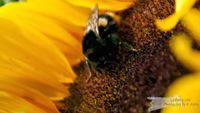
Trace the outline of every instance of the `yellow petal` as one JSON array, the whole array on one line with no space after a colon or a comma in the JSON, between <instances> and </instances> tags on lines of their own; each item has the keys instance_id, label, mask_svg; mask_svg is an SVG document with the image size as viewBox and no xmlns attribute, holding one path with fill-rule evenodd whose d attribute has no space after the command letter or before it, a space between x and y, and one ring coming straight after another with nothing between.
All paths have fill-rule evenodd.
<instances>
[{"instance_id":1,"label":"yellow petal","mask_svg":"<svg viewBox=\"0 0 200 113\"><path fill-rule=\"evenodd\" d=\"M14 11L19 12L23 11L27 11L30 13L38 13L49 18L51 18L59 21L63 23L70 23L77 26L82 26L83 28L86 24L88 19L88 15L90 14L90 10L87 8L77 7L70 4L62 0L39 0L30 0L26 2L14 3L10 3L0 8L3 11L9 11L7 12Z\"/></svg>"},{"instance_id":2,"label":"yellow petal","mask_svg":"<svg viewBox=\"0 0 200 113\"><path fill-rule=\"evenodd\" d=\"M0 91L3 91L8 93L19 97L22 98L28 102L31 103L40 108L50 112L57 112L57 110L55 106L51 100L45 95L44 95L38 91L36 90L38 89L33 89L33 87L28 86L30 85L25 84L19 80L12 78L14 77L10 77L4 76L6 77L0 77L1 84L0 87Z\"/></svg>"},{"instance_id":3,"label":"yellow petal","mask_svg":"<svg viewBox=\"0 0 200 113\"><path fill-rule=\"evenodd\" d=\"M76 12L73 13L69 11L74 11L74 7L70 6L64 9L64 5L60 6L53 1L49 0L50 1L46 1L42 9L38 8L38 4L26 3L16 3L8 4L0 8L0 24L1 28L0 33L0 81L1 82L0 89L2 91L12 94L10 97L1 97L0 93L0 102L1 106L0 108L0 112L9 113L58 113L57 109L51 100L59 100L69 95L68 90L69 85L65 86L61 83L72 83L76 76L71 68L70 64L78 61L74 61L81 58L79 53L78 56L75 52L81 53L81 44L79 39L72 36L74 29L78 29L77 31L81 31L81 27L76 26L85 26L86 21L81 20L76 18L77 17ZM71 17L67 17L65 13L68 12L72 13ZM88 16L83 15L83 19ZM89 12L85 7L84 10ZM53 6L55 9L51 10ZM63 3L61 0L59 3ZM76 35L80 35L78 32ZM59 13L63 11L63 13Z\"/></svg>"},{"instance_id":4,"label":"yellow petal","mask_svg":"<svg viewBox=\"0 0 200 113\"><path fill-rule=\"evenodd\" d=\"M0 26L2 26L0 32L0 54L1 58L0 63L1 64L0 71L1 75L17 77L19 81L26 85L39 91L50 98L55 99L62 97L63 98L66 94L65 87L59 82L72 83L75 78L75 75L70 66L65 58L48 38L45 37L35 30L25 26L21 22L18 28L14 23L0 18Z\"/></svg>"},{"instance_id":5,"label":"yellow petal","mask_svg":"<svg viewBox=\"0 0 200 113\"><path fill-rule=\"evenodd\" d=\"M200 59L199 61L200 56L200 52L196 50L192 49L191 45L191 43L192 45L191 40L188 39L187 36L186 36L182 34L183 35L180 35L174 36L170 43L170 44L172 51L176 57L181 63L187 67L192 70L200 71Z\"/></svg>"},{"instance_id":6,"label":"yellow petal","mask_svg":"<svg viewBox=\"0 0 200 113\"><path fill-rule=\"evenodd\" d=\"M44 95L49 98L58 100L62 99L66 96L68 95L66 86L62 85L59 81L56 81L54 77L48 75L51 75L40 71L35 70L34 68L27 64L25 64L22 62L13 58L7 58L6 56L4 57L0 57L0 81L4 82L5 83L1 85L5 88L5 84L10 81L14 81L11 83L15 83L16 81L16 84L29 87L31 89L32 89L36 90ZM19 88L15 88L18 86L16 85L9 85L18 92ZM9 89L11 89L10 87ZM14 89L13 91L15 91Z\"/></svg>"},{"instance_id":7,"label":"yellow petal","mask_svg":"<svg viewBox=\"0 0 200 113\"><path fill-rule=\"evenodd\" d=\"M191 9L187 15L186 15L182 18L182 22L185 27L189 30L197 41L200 42L200 27L199 29L200 23L200 11L196 9Z\"/></svg>"},{"instance_id":8,"label":"yellow petal","mask_svg":"<svg viewBox=\"0 0 200 113\"><path fill-rule=\"evenodd\" d=\"M34 9L29 8L26 3L19 5L24 7L17 7L15 6L20 4L9 4L0 9L0 16L7 19L12 20L16 20L14 21L25 23L25 25L30 26L36 29L45 35L53 41L62 51L68 59L69 63L72 65L74 65L78 63L82 60L83 60L82 47L82 41L83 29L74 25L73 25L66 20L67 21L60 21L54 18L48 18L47 16L43 15L40 14L43 12L38 12ZM29 12L34 12L32 11L36 11L35 13L31 13ZM42 24L42 28L41 26Z\"/></svg>"},{"instance_id":9,"label":"yellow petal","mask_svg":"<svg viewBox=\"0 0 200 113\"><path fill-rule=\"evenodd\" d=\"M64 56L53 43L53 42L36 30L28 26L24 25L24 23L17 23L19 27L14 26L9 24L14 24L14 23L6 21L2 20L1 18L2 22L0 24L1 25L3 29L2 28L0 32L1 37L0 48L0 54L10 57L15 57L15 58L32 66L39 71L42 71L47 73L51 73L52 77L56 77L54 78L58 80L63 80L64 77L71 78L71 80L75 79L75 75L70 66L68 62ZM12 33L9 32L12 31Z\"/></svg>"},{"instance_id":10,"label":"yellow petal","mask_svg":"<svg viewBox=\"0 0 200 113\"><path fill-rule=\"evenodd\" d=\"M175 3L175 11L177 14L178 12L180 16L181 14L181 17L187 13L193 6L195 4L196 0L176 0Z\"/></svg>"},{"instance_id":11,"label":"yellow petal","mask_svg":"<svg viewBox=\"0 0 200 113\"><path fill-rule=\"evenodd\" d=\"M188 11L192 8L196 1L197 0L176 0L175 3L176 4L175 8L175 12L171 15L164 19L160 19L162 20L158 19L155 22L155 23L158 28L163 31L168 31L175 27L181 18L188 13Z\"/></svg>"},{"instance_id":12,"label":"yellow petal","mask_svg":"<svg viewBox=\"0 0 200 113\"><path fill-rule=\"evenodd\" d=\"M183 99L183 103L185 104L188 103L188 105L184 107L178 106L180 105L174 106L169 106L163 109L161 113L200 113L200 81L200 73L195 73L197 74L186 75L177 80L173 83L170 86L167 92L166 97L177 96L181 97Z\"/></svg>"},{"instance_id":13,"label":"yellow petal","mask_svg":"<svg viewBox=\"0 0 200 113\"><path fill-rule=\"evenodd\" d=\"M68 2L68 3L72 3L71 4L83 7L91 8L95 6L97 3L98 5L100 10L104 10L117 11L122 10L127 8L131 5L133 4L133 0L128 0L124 1L120 0L83 0L85 1L81 0L64 0Z\"/></svg>"},{"instance_id":14,"label":"yellow petal","mask_svg":"<svg viewBox=\"0 0 200 113\"><path fill-rule=\"evenodd\" d=\"M168 17L164 19L160 19L162 20L158 19L156 20L155 23L158 28L163 31L168 31L175 27L176 25L179 21L179 15L178 15L175 13L173 14Z\"/></svg>"},{"instance_id":15,"label":"yellow petal","mask_svg":"<svg viewBox=\"0 0 200 113\"><path fill-rule=\"evenodd\" d=\"M48 109L47 111L44 109L39 108L36 106L32 104L31 104L25 100L17 96L12 95L2 92L0 92L0 112L3 113L49 113ZM57 111L51 111L51 113L60 113Z\"/></svg>"},{"instance_id":16,"label":"yellow petal","mask_svg":"<svg viewBox=\"0 0 200 113\"><path fill-rule=\"evenodd\" d=\"M72 30L82 34L83 36L83 29L81 30L80 28L76 27L73 26L69 24L64 26L68 27L69 28L65 28L61 26L59 26L57 21L53 20L39 14L31 14L26 11L17 12L13 11L9 13L0 11L0 15L2 18L6 18L11 20L15 18L15 22L18 22L25 23L25 25L30 26L36 29L45 35L55 43L59 48L64 53L71 65L74 65L78 63L82 60L83 60L82 47L82 40L75 38L75 34L72 34ZM76 36L78 37L83 37L81 36ZM43 25L42 27L40 26Z\"/></svg>"}]
</instances>

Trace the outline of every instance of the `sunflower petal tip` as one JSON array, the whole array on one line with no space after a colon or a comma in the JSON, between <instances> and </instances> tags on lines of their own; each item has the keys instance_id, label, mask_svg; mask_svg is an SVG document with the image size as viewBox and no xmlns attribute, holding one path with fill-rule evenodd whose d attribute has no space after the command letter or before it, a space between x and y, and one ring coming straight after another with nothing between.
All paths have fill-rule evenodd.
<instances>
[{"instance_id":1,"label":"sunflower petal tip","mask_svg":"<svg viewBox=\"0 0 200 113\"><path fill-rule=\"evenodd\" d=\"M166 24L168 23L164 20L157 20L156 19L155 24L161 31L167 32L165 31L170 31L174 26L175 25Z\"/></svg>"},{"instance_id":2,"label":"sunflower petal tip","mask_svg":"<svg viewBox=\"0 0 200 113\"><path fill-rule=\"evenodd\" d=\"M158 28L163 31L168 31L172 29L176 26L179 21L179 15L175 13L173 14L168 17L164 19L159 19L155 20L155 23Z\"/></svg>"},{"instance_id":3,"label":"sunflower petal tip","mask_svg":"<svg viewBox=\"0 0 200 113\"><path fill-rule=\"evenodd\" d=\"M170 42L170 46L173 51L178 51L176 52L183 50L185 53L187 48L188 49L189 49L191 44L191 40L188 38L187 37L185 34L179 34L177 35L172 37L172 40Z\"/></svg>"}]
</instances>

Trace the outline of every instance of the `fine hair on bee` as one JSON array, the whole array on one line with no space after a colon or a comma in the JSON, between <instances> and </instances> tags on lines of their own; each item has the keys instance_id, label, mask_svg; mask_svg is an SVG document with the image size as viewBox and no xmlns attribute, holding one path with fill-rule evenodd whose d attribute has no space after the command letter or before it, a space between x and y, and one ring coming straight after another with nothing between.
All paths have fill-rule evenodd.
<instances>
[{"instance_id":1,"label":"fine hair on bee","mask_svg":"<svg viewBox=\"0 0 200 113\"><path fill-rule=\"evenodd\" d=\"M88 20L87 26L85 34L83 38L82 47L83 45L83 53L85 56L86 63L89 71L89 76L91 76L91 70L94 70L101 73L104 73L104 68L109 59L112 59L114 52L117 50L118 46L119 46L128 50L133 51L138 51L131 46L131 45L126 42L121 41L119 35L117 34L118 28L120 21L120 17L111 12L105 13L99 15L98 8L97 4L93 9L92 8L91 14Z\"/></svg>"}]
</instances>

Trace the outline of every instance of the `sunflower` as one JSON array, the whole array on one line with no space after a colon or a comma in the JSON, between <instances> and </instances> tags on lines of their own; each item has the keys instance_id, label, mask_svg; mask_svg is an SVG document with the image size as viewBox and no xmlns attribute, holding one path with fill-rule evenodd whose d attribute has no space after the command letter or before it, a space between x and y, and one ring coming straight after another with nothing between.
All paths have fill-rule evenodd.
<instances>
[{"instance_id":1,"label":"sunflower","mask_svg":"<svg viewBox=\"0 0 200 113\"><path fill-rule=\"evenodd\" d=\"M4 5L0 7L0 24L1 28L0 33L0 82L1 82L0 89L0 113L58 113L59 111L55 106L54 101L60 100L69 95L68 89L70 84L74 82L76 76L71 67L83 60L82 48L81 43L90 10L93 6L97 3L102 11L117 11L122 10L128 7L132 4L132 0L124 0L123 2L119 0L78 0L30 0L15 2L11 2L7 3L6 0L2 2Z\"/></svg>"},{"instance_id":2,"label":"sunflower","mask_svg":"<svg viewBox=\"0 0 200 113\"><path fill-rule=\"evenodd\" d=\"M178 22L180 21L189 32L190 36L189 36L185 33L180 34L173 36L172 40L170 42L171 49L174 54L179 61L186 67L193 71L194 72L190 74L180 78L177 80L170 86L166 95L167 97L174 96L178 96L182 98L184 104L187 104L183 106L169 106L162 110L162 113L199 113L200 111L200 80L200 53L199 51L192 48L192 37L198 44L200 41L200 28L199 30L200 21L199 23L200 17L200 11L197 9L193 8L194 4L195 4L196 0L176 0L175 10L174 14L171 15L165 19L161 20L156 20L156 24L161 30L166 31L171 29L175 27ZM184 100L188 100L185 103Z\"/></svg>"}]
</instances>

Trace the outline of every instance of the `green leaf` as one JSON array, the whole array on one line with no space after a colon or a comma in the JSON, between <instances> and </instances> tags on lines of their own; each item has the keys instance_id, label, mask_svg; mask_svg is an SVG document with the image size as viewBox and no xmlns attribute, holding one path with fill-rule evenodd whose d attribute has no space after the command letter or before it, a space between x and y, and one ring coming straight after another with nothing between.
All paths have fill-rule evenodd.
<instances>
[{"instance_id":1,"label":"green leaf","mask_svg":"<svg viewBox=\"0 0 200 113\"><path fill-rule=\"evenodd\" d=\"M0 0L0 6L2 6L8 3L13 2L18 2L23 0Z\"/></svg>"}]
</instances>

